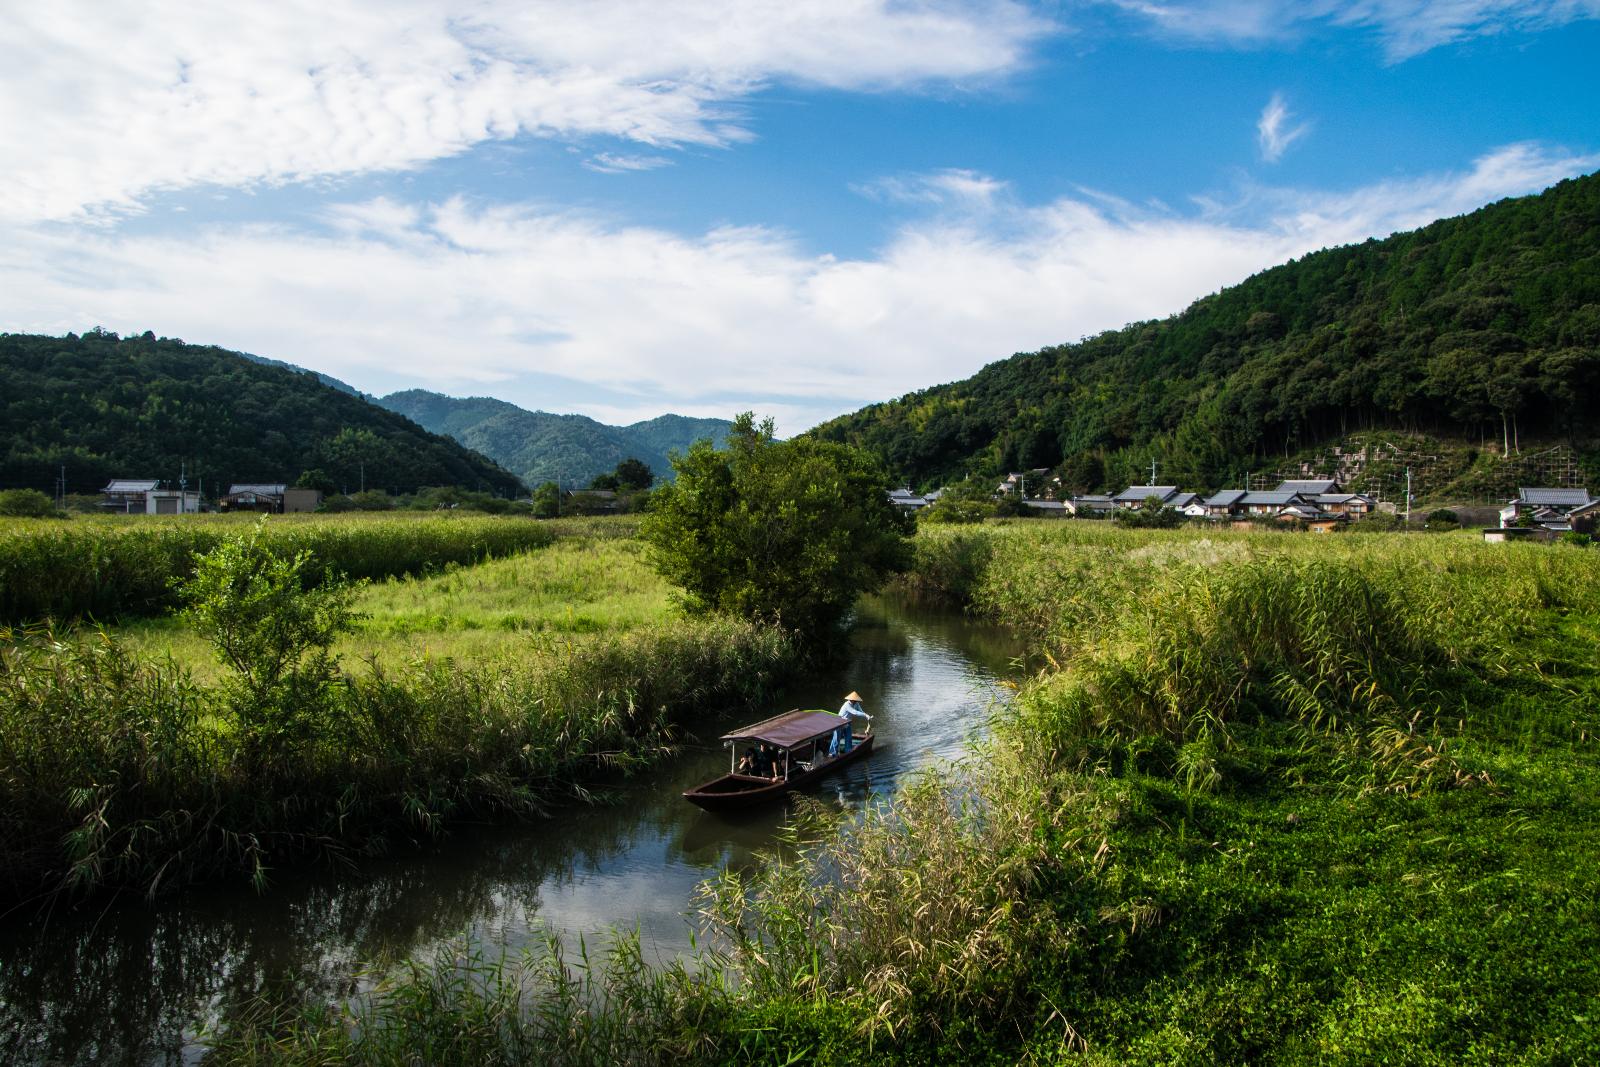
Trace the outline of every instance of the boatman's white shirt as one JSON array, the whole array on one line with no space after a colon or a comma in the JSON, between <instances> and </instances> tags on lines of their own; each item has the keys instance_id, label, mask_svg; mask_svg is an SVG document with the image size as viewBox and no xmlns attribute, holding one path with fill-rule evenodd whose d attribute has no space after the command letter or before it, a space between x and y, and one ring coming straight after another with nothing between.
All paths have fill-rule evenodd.
<instances>
[{"instance_id":1,"label":"boatman's white shirt","mask_svg":"<svg viewBox=\"0 0 1600 1067\"><path fill-rule=\"evenodd\" d=\"M847 700L842 705L838 713L839 717L847 721L853 717L857 717L870 720L871 716L866 713L857 702Z\"/></svg>"}]
</instances>

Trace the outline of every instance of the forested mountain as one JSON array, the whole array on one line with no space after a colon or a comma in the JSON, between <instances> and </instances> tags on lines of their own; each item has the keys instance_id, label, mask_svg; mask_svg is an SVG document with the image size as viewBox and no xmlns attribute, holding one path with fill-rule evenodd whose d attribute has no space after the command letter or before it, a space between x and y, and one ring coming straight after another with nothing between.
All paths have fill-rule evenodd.
<instances>
[{"instance_id":1,"label":"forested mountain","mask_svg":"<svg viewBox=\"0 0 1600 1067\"><path fill-rule=\"evenodd\" d=\"M177 479L183 467L193 484L202 477L208 493L228 482L293 482L307 469L321 469L340 487L408 492L424 486L453 485L505 493L519 489L518 479L491 461L396 414L323 383L312 373L273 365L222 349L144 335L120 339L110 332L60 337L0 333L0 487L24 486L49 490L64 465L69 492L94 492L112 477Z\"/></svg>"},{"instance_id":2,"label":"forested mountain","mask_svg":"<svg viewBox=\"0 0 1600 1067\"><path fill-rule=\"evenodd\" d=\"M966 381L934 387L833 420L811 431L822 438L860 443L878 452L898 475L924 487L964 475L1063 465L1081 484L1118 486L1145 482L1152 458L1160 463L1161 481L1196 488L1235 484L1270 460L1360 429L1398 429L1487 442L1497 450L1536 438L1592 441L1600 427L1600 178L1590 175L1415 231L1307 255L1196 302L1181 314L996 362Z\"/></svg>"},{"instance_id":3,"label":"forested mountain","mask_svg":"<svg viewBox=\"0 0 1600 1067\"><path fill-rule=\"evenodd\" d=\"M431 431L448 435L518 473L529 485L558 480L564 485L586 485L594 476L613 470L621 460L632 457L647 463L659 478L670 474L669 451L686 449L693 441L708 437L719 442L730 424L727 420L690 418L671 414L622 427L610 426L581 415L561 415L532 411L489 397L455 398L423 390L410 390L379 398L376 403L410 418Z\"/></svg>"}]
</instances>

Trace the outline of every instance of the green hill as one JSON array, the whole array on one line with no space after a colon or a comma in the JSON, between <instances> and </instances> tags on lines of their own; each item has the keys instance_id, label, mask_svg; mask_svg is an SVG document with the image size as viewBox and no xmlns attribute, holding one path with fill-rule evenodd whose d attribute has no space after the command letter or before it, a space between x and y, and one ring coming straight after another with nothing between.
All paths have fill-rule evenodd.
<instances>
[{"instance_id":1,"label":"green hill","mask_svg":"<svg viewBox=\"0 0 1600 1067\"><path fill-rule=\"evenodd\" d=\"M924 390L832 420L811 431L822 438L860 443L878 452L900 477L924 487L972 473L1060 466L1084 487L1144 483L1155 459L1163 481L1195 489L1243 483L1244 477L1363 430L1426 434L1501 454L1529 445L1593 441L1600 420L1600 175L1561 182L1540 195L1504 201L1412 232L1311 254L1195 302L1181 314L993 363L968 380Z\"/></svg>"},{"instance_id":2,"label":"green hill","mask_svg":"<svg viewBox=\"0 0 1600 1067\"><path fill-rule=\"evenodd\" d=\"M396 414L323 382L316 375L222 349L144 335L126 338L96 330L79 337L0 334L0 486L50 489L64 465L69 492L94 492L112 477L177 479L181 468L210 491L229 482L293 482L306 469L318 468L352 492L362 485L401 493L432 485L455 485L504 493L518 490L518 479L491 461Z\"/></svg>"},{"instance_id":3,"label":"green hill","mask_svg":"<svg viewBox=\"0 0 1600 1067\"><path fill-rule=\"evenodd\" d=\"M708 437L719 442L730 423L725 420L690 418L671 414L622 427L606 425L584 416L531 411L488 397L454 398L423 390L410 390L383 397L375 402L407 417L434 432L448 435L518 473L529 485L558 480L564 485L586 485L594 476L613 470L621 460L632 457L647 463L659 478L670 475L669 451L686 449L693 441Z\"/></svg>"}]
</instances>

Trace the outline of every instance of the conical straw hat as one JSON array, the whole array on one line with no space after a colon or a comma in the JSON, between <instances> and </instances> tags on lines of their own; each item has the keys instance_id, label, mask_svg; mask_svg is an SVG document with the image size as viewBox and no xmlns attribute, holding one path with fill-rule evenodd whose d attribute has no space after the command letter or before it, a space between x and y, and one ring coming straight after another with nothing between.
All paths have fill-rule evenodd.
<instances>
[{"instance_id":1,"label":"conical straw hat","mask_svg":"<svg viewBox=\"0 0 1600 1067\"><path fill-rule=\"evenodd\" d=\"M862 700L861 695L855 691L851 691L844 699L848 701L854 701L858 702Z\"/></svg>"}]
</instances>

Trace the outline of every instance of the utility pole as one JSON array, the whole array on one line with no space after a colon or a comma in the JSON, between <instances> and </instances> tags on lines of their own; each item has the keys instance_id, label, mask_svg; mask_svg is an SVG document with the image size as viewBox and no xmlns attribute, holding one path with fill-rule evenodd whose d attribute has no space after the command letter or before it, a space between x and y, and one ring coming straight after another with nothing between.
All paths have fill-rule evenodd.
<instances>
[{"instance_id":1,"label":"utility pole","mask_svg":"<svg viewBox=\"0 0 1600 1067\"><path fill-rule=\"evenodd\" d=\"M1156 484L1157 470L1157 463L1154 457L1152 457L1150 475L1148 485L1153 486Z\"/></svg>"},{"instance_id":2,"label":"utility pole","mask_svg":"<svg viewBox=\"0 0 1600 1067\"><path fill-rule=\"evenodd\" d=\"M59 485L59 490L57 504L58 510L64 510L65 506L66 484L65 467L63 463L60 468Z\"/></svg>"},{"instance_id":3,"label":"utility pole","mask_svg":"<svg viewBox=\"0 0 1600 1067\"><path fill-rule=\"evenodd\" d=\"M1406 479L1406 495L1405 520L1407 528L1409 528L1411 517L1412 489L1412 469L1408 466L1405 471Z\"/></svg>"}]
</instances>

